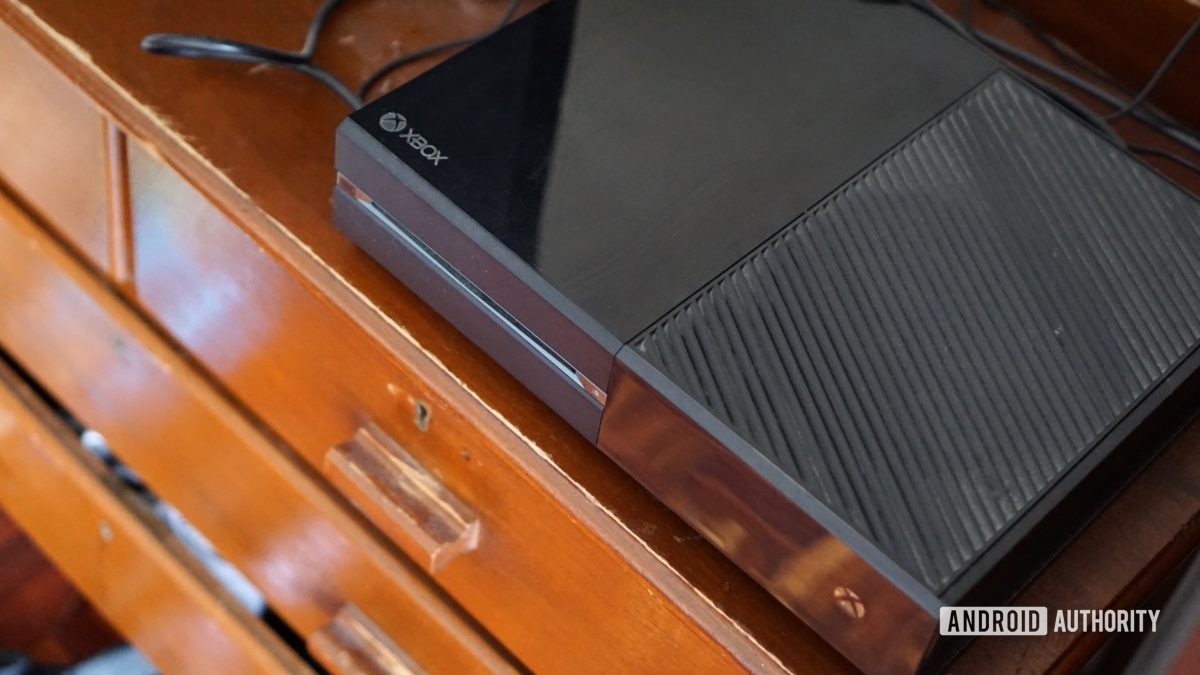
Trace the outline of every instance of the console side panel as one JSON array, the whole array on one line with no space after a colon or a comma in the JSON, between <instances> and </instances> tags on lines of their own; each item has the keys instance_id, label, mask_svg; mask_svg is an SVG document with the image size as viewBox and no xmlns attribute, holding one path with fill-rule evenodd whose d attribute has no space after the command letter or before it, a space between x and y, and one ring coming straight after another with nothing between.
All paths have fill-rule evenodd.
<instances>
[{"instance_id":1,"label":"console side panel","mask_svg":"<svg viewBox=\"0 0 1200 675\"><path fill-rule=\"evenodd\" d=\"M469 274L470 279L489 298L512 314L524 327L554 349L567 362L601 388L608 380L612 357L622 344L556 290L508 249L459 210L434 188L351 119L339 126L336 147L337 170L423 243L440 255L454 269ZM370 253L368 243L355 240Z\"/></svg>"},{"instance_id":2,"label":"console side panel","mask_svg":"<svg viewBox=\"0 0 1200 675\"><path fill-rule=\"evenodd\" d=\"M415 293L435 309L592 442L596 439L603 407L566 376L546 362L512 328L496 318L476 297L460 288L413 245L369 210L364 204L339 186L334 192L334 221L338 227Z\"/></svg>"}]
</instances>

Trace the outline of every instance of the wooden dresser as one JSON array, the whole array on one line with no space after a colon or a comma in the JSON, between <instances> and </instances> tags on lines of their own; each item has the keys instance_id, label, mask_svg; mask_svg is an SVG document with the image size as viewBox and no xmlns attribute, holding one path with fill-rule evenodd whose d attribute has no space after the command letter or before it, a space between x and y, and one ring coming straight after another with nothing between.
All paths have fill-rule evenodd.
<instances>
[{"instance_id":1,"label":"wooden dresser","mask_svg":"<svg viewBox=\"0 0 1200 675\"><path fill-rule=\"evenodd\" d=\"M272 613L323 667L335 672L782 672L848 672L845 660L330 226L334 128L348 110L332 95L297 74L239 64L186 61L142 54L141 36L158 31L203 33L291 48L297 45L318 2L0 0L0 349L12 362L0 366L0 503L120 631L166 672L306 671L310 666L287 637L231 600L104 462L79 448L79 427L99 430L120 460L185 517L261 591ZM1077 607L1136 606L1194 546L1200 534L1200 427L1180 437L1025 593L1019 604ZM487 28L503 10L503 2L360 0L334 15L317 56L348 81L360 80L387 57ZM1099 647L1093 636L1057 636L1039 641L978 641L961 658L972 671L1044 670L1080 664ZM397 72L381 88L395 86L433 63L424 62Z\"/></svg>"}]
</instances>

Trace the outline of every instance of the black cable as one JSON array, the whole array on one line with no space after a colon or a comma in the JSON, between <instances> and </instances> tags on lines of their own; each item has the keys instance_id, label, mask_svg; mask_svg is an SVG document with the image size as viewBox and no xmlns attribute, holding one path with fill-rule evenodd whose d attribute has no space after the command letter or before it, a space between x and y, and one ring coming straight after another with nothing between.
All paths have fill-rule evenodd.
<instances>
[{"instance_id":1,"label":"black cable","mask_svg":"<svg viewBox=\"0 0 1200 675\"><path fill-rule=\"evenodd\" d=\"M978 38L982 44L1006 56L1047 74L1062 82L1080 90L1102 102L1115 107L1125 105L1123 100L1095 86L1070 72L1053 65L990 35L978 33ZM1193 150L1200 153L1200 140L1189 131L1171 121L1162 119L1156 115L1136 109L1130 112L1130 116L1154 128Z\"/></svg>"},{"instance_id":2,"label":"black cable","mask_svg":"<svg viewBox=\"0 0 1200 675\"><path fill-rule=\"evenodd\" d=\"M962 22L927 0L902 0L908 4L940 21L970 39L1068 84L1117 109L1106 117L1102 117L1041 79L1025 74L1026 79L1123 147L1136 152L1161 157L1200 173L1200 165L1167 151L1143 146L1128 146L1110 126L1110 122L1131 116L1200 153L1200 140L1173 122L1139 109L1200 29L1200 19L1187 30L1142 89L1131 99L1125 102L1070 72L992 36L978 31L973 24L974 0L964 0ZM330 16L343 0L325 0L313 17L300 50L293 52L210 36L178 34L151 34L142 39L141 48L150 53L187 58L204 58L279 66L308 76L330 89L352 108L362 107L363 100L374 86L391 72L402 66L444 51L469 45L493 35L509 23L519 8L521 0L512 0L499 21L490 29L476 36L454 40L424 48L389 61L369 76L356 93L328 71L312 63L323 30ZM1069 53L1024 15L994 0L984 0L987 4L1006 13L1019 22L1060 58L1119 89L1126 90L1107 76Z\"/></svg>"},{"instance_id":3,"label":"black cable","mask_svg":"<svg viewBox=\"0 0 1200 675\"><path fill-rule=\"evenodd\" d=\"M299 51L292 52L210 36L162 33L149 35L142 39L141 48L149 53L188 58L203 58L277 66L295 71L310 77L327 87L353 108L362 107L362 101L353 91L328 71L312 63L321 34L329 17L343 0L326 0L318 10L310 24L303 45Z\"/></svg>"},{"instance_id":4,"label":"black cable","mask_svg":"<svg viewBox=\"0 0 1200 675\"><path fill-rule=\"evenodd\" d=\"M1099 88L1071 73L992 36L972 30L972 35L986 46L1006 56L1050 75L1113 107L1122 108L1128 107L1126 114L1164 134L1193 151L1200 152L1200 140L1193 133L1170 120L1165 119L1152 112L1137 109L1138 102L1125 103L1119 98ZM1089 70L1088 66L1075 57L1063 52L1063 56L1073 65ZM1184 167L1191 168L1194 164L1181 156L1173 155L1169 158ZM1089 111L1094 124L1099 120L1103 120L1106 127L1114 118L1102 118ZM1176 59L1180 50L1177 43L1177 49L1171 51ZM1192 38L1185 35L1186 40L1180 41L1184 46ZM1156 153L1162 157L1170 153L1161 150ZM1166 72L1161 65L1158 71ZM974 0L965 0L969 3Z\"/></svg>"},{"instance_id":5,"label":"black cable","mask_svg":"<svg viewBox=\"0 0 1200 675\"><path fill-rule=\"evenodd\" d=\"M1143 103L1156 88L1166 73L1172 66L1200 30L1200 19L1197 19L1189 28L1162 62L1146 84L1132 100L1107 117L1108 121L1115 121L1131 113Z\"/></svg>"},{"instance_id":6,"label":"black cable","mask_svg":"<svg viewBox=\"0 0 1200 675\"><path fill-rule=\"evenodd\" d=\"M1021 24L1023 28L1054 54L1058 59L1084 71L1090 76L1130 96L1134 94L1132 90L1116 80L1107 73L1089 62L1080 58L1053 36L1048 33L1037 23L1020 11L1004 2L997 0L983 0L984 4L994 10L1004 14Z\"/></svg>"},{"instance_id":7,"label":"black cable","mask_svg":"<svg viewBox=\"0 0 1200 675\"><path fill-rule=\"evenodd\" d=\"M1134 152L1158 157L1169 160L1194 172L1200 174L1200 165L1177 154L1157 148L1147 146L1135 145L1131 145L1127 147Z\"/></svg>"},{"instance_id":8,"label":"black cable","mask_svg":"<svg viewBox=\"0 0 1200 675\"><path fill-rule=\"evenodd\" d=\"M311 22L300 53L310 59L314 56L320 40L320 36L327 22L329 17L341 2L341 0L327 0L318 10Z\"/></svg>"},{"instance_id":9,"label":"black cable","mask_svg":"<svg viewBox=\"0 0 1200 675\"><path fill-rule=\"evenodd\" d=\"M1005 14L1018 22L1062 61L1115 89L1129 96L1134 96L1136 92L1113 78L1099 68L1076 55L1024 14L1011 6L998 0L982 0L990 7ZM1155 112L1133 110L1130 115L1200 153L1200 143L1188 130L1172 120L1164 118ZM1116 107L1121 105L1117 97L1106 97L1103 91L1090 86L1086 81L1074 78L1068 84L1083 90L1090 95ZM1028 65L1037 68L1051 68L1052 64L1045 62L1038 64L1022 61ZM1057 76L1061 80L1069 76L1069 71L1062 71ZM1010 58L1020 59L1020 55L1009 53Z\"/></svg>"},{"instance_id":10,"label":"black cable","mask_svg":"<svg viewBox=\"0 0 1200 675\"><path fill-rule=\"evenodd\" d=\"M211 36L179 34L151 34L142 39L141 48L149 53L188 58L204 58L276 66L295 71L312 78L332 91L351 107L356 109L362 107L367 93L381 80L396 68L444 51L469 45L492 35L508 24L518 10L521 0L512 0L500 20L490 29L478 35L434 45L393 59L371 74L356 92L328 71L312 62L323 30L332 12L341 4L342 0L326 0L313 17L300 50L293 52Z\"/></svg>"},{"instance_id":11,"label":"black cable","mask_svg":"<svg viewBox=\"0 0 1200 675\"><path fill-rule=\"evenodd\" d=\"M1199 21L1191 28L1157 72L1158 76L1153 78L1137 97L1123 105L1119 99L1081 79L1001 40L977 31L970 22L972 0L964 0L964 25L969 33L986 45L1010 57L1048 73L1123 111L1121 115L1101 117L1061 93L1055 97L1103 131L1121 147L1140 154L1148 154L1166 159L1200 174L1200 166L1184 157L1161 149L1125 143L1111 128L1110 123L1125 115L1131 115L1193 150L1200 151L1200 142L1188 132L1155 116L1140 114L1136 109L1153 88L1166 70L1182 50L1195 34ZM1056 91L1043 85L1043 90L1054 96Z\"/></svg>"},{"instance_id":12,"label":"black cable","mask_svg":"<svg viewBox=\"0 0 1200 675\"><path fill-rule=\"evenodd\" d=\"M940 21L962 35L1027 66L1042 72L1070 85L1103 102L1116 108L1123 108L1128 103L1091 83L1028 52L1011 45L1004 41L966 26L928 0L905 0L908 4ZM1194 151L1200 152L1200 139L1188 130L1171 121L1133 106L1127 114ZM1045 82L1026 73L1020 74L1043 91L1068 105L1073 110L1101 129L1109 128L1107 120L1085 108ZM1166 158L1189 169L1197 165L1188 159L1163 150L1153 149L1150 154ZM969 19L973 0L964 0L964 13ZM1074 65L1080 65L1078 59L1071 57L1067 59ZM1126 147L1124 141L1119 141L1119 145Z\"/></svg>"},{"instance_id":13,"label":"black cable","mask_svg":"<svg viewBox=\"0 0 1200 675\"><path fill-rule=\"evenodd\" d=\"M491 36L506 26L513 17L519 7L521 0L511 0L509 6L498 22L490 29L473 37L454 40L424 48L408 54L400 56L386 63L369 76L363 84L358 88L358 97L365 99L374 86L391 72L402 66L441 52L463 46L469 45Z\"/></svg>"},{"instance_id":14,"label":"black cable","mask_svg":"<svg viewBox=\"0 0 1200 675\"><path fill-rule=\"evenodd\" d=\"M1049 95L1106 136L1119 147L1125 148L1126 144L1104 117L1094 112L1078 101L1062 92L1057 88L1038 78L1026 76L1026 78L1045 93ZM1010 47L1006 44L978 31L974 24L974 12L977 0L963 0L961 25L970 37L978 42L991 46L990 42L999 42L1005 47ZM1022 54L1043 63L1050 68L1054 66L1022 51ZM1063 75L1069 75L1074 79L1079 79L1063 70Z\"/></svg>"},{"instance_id":15,"label":"black cable","mask_svg":"<svg viewBox=\"0 0 1200 675\"><path fill-rule=\"evenodd\" d=\"M1115 145L1123 149L1128 149L1128 145L1125 141L1112 127L1103 116L1093 111L1085 105L1045 80L1031 75L1025 75L1025 79L1033 83L1047 95L1051 97L1103 134Z\"/></svg>"}]
</instances>

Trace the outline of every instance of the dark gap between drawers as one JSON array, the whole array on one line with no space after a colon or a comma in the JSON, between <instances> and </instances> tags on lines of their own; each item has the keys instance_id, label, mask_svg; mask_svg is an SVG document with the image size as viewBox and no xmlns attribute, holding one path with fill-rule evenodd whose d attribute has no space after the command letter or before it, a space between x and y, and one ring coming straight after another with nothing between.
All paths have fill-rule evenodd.
<instances>
[{"instance_id":1,"label":"dark gap between drawers","mask_svg":"<svg viewBox=\"0 0 1200 675\"><path fill-rule=\"evenodd\" d=\"M155 494L107 445L99 431L90 428L76 417L49 392L16 360L0 347L0 365L6 366L22 380L41 400L48 408L70 428L79 441L81 449L100 461L108 471L144 508L178 545L178 550L184 551L195 564L197 570L204 570L217 587L222 588L237 605L256 617L316 673L324 675L328 672L309 654L304 640L267 602L265 597L237 567L224 558L200 531L195 528L174 508ZM240 591L218 572L214 572L214 566L223 565L237 574ZM241 597L248 591L254 594L253 599ZM210 555L205 555L204 548L208 549Z\"/></svg>"}]
</instances>

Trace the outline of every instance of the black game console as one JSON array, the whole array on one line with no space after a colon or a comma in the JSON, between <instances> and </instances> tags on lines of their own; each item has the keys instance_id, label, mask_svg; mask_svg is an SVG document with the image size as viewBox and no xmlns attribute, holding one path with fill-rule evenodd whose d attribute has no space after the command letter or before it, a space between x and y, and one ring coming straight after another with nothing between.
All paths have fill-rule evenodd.
<instances>
[{"instance_id":1,"label":"black game console","mask_svg":"<svg viewBox=\"0 0 1200 675\"><path fill-rule=\"evenodd\" d=\"M338 131L335 222L353 239L859 666L873 673L939 668L959 645L938 636L939 606L1003 604L1085 523L1178 424L1194 389L1200 326L1200 206L1189 196L1099 135L951 30L905 6L837 0L700 0L685 3L555 0L352 115Z\"/></svg>"}]
</instances>

